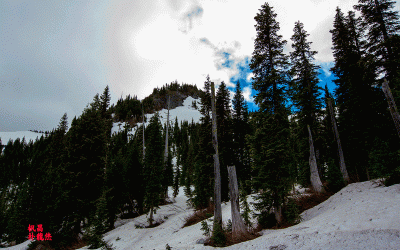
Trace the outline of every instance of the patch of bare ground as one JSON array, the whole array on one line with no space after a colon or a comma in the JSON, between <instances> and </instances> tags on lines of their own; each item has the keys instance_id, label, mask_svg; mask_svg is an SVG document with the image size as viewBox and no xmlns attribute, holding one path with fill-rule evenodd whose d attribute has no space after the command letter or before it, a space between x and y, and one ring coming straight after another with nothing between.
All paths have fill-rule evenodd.
<instances>
[{"instance_id":1,"label":"patch of bare ground","mask_svg":"<svg viewBox=\"0 0 400 250\"><path fill-rule=\"evenodd\" d=\"M225 233L226 237L226 246L230 246L236 244L247 241L252 240L262 235L256 229L252 229L247 232L248 233L237 235L233 235L232 232L227 232Z\"/></svg>"},{"instance_id":2,"label":"patch of bare ground","mask_svg":"<svg viewBox=\"0 0 400 250\"><path fill-rule=\"evenodd\" d=\"M213 216L214 212L214 208L213 204L210 204L207 208L198 210L196 211L191 215L185 218L185 223L182 227L182 228L193 225L204 220L209 218Z\"/></svg>"},{"instance_id":3,"label":"patch of bare ground","mask_svg":"<svg viewBox=\"0 0 400 250\"><path fill-rule=\"evenodd\" d=\"M313 207L318 205L331 197L334 193L334 192L327 190L326 192L322 193L317 193L313 191L312 191L306 195L302 195L295 198L295 202L298 207L299 211L299 213L301 213Z\"/></svg>"},{"instance_id":4,"label":"patch of bare ground","mask_svg":"<svg viewBox=\"0 0 400 250\"><path fill-rule=\"evenodd\" d=\"M51 243L47 241L37 241L33 242L29 245L28 246L28 250L54 250L58 249L63 250L72 250L79 249L87 245L87 244L84 240L80 239L76 239L71 245L67 247L53 247Z\"/></svg>"}]
</instances>

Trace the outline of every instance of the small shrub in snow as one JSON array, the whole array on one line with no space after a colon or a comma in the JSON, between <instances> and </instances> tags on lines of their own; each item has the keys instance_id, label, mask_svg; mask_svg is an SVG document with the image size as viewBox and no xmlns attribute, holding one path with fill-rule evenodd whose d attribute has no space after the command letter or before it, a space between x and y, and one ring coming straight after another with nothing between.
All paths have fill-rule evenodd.
<instances>
[{"instance_id":1,"label":"small shrub in snow","mask_svg":"<svg viewBox=\"0 0 400 250\"><path fill-rule=\"evenodd\" d=\"M262 229L271 228L275 226L276 226L277 222L273 213L269 213L268 211L263 211L259 214L257 214L258 229L260 230Z\"/></svg>"},{"instance_id":2,"label":"small shrub in snow","mask_svg":"<svg viewBox=\"0 0 400 250\"><path fill-rule=\"evenodd\" d=\"M232 222L229 218L226 224L226 231L228 232L232 232Z\"/></svg>"},{"instance_id":3,"label":"small shrub in snow","mask_svg":"<svg viewBox=\"0 0 400 250\"><path fill-rule=\"evenodd\" d=\"M299 208L294 199L289 199L285 209L284 212L284 214L288 223L292 225L299 223L301 219L300 215Z\"/></svg>"},{"instance_id":4,"label":"small shrub in snow","mask_svg":"<svg viewBox=\"0 0 400 250\"><path fill-rule=\"evenodd\" d=\"M213 232L211 238L211 244L215 247L224 247L226 244L226 236L224 230L224 228L218 224L214 224L213 228Z\"/></svg>"},{"instance_id":5,"label":"small shrub in snow","mask_svg":"<svg viewBox=\"0 0 400 250\"><path fill-rule=\"evenodd\" d=\"M243 212L242 211L241 215L245 224L248 228L250 228L252 227L252 223L250 219L251 210L249 205L247 201L247 194L244 189L241 189L240 192L240 207Z\"/></svg>"},{"instance_id":6,"label":"small shrub in snow","mask_svg":"<svg viewBox=\"0 0 400 250\"><path fill-rule=\"evenodd\" d=\"M47 241L40 241L34 240L29 243L28 248L27 250L41 249L44 250L52 250L55 249L51 247L49 242Z\"/></svg>"},{"instance_id":7,"label":"small shrub in snow","mask_svg":"<svg viewBox=\"0 0 400 250\"><path fill-rule=\"evenodd\" d=\"M97 231L89 227L83 237L83 240L88 243L89 249L95 249L100 248L103 250L112 250L114 249L111 244L108 243L104 241L101 234L97 233L95 232Z\"/></svg>"},{"instance_id":8,"label":"small shrub in snow","mask_svg":"<svg viewBox=\"0 0 400 250\"><path fill-rule=\"evenodd\" d=\"M395 184L399 184L400 182L400 166L398 167L397 167L391 175L390 177L385 180L385 184L386 186L390 186Z\"/></svg>"},{"instance_id":9,"label":"small shrub in snow","mask_svg":"<svg viewBox=\"0 0 400 250\"><path fill-rule=\"evenodd\" d=\"M203 220L201 223L201 230L203 231L203 235L207 236L208 237L210 236L211 230L211 226L209 226L206 220Z\"/></svg>"}]
</instances>

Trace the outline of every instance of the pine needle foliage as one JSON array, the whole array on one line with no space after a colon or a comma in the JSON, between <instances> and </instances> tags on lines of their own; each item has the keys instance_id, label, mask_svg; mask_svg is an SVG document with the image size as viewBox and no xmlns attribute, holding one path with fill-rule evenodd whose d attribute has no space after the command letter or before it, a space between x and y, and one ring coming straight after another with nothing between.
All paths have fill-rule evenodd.
<instances>
[{"instance_id":1,"label":"pine needle foliage","mask_svg":"<svg viewBox=\"0 0 400 250\"><path fill-rule=\"evenodd\" d=\"M257 202L255 206L257 210L262 211L274 208L275 216L280 224L282 217L281 209L290 188L290 182L288 158L289 147L288 143L289 133L289 123L288 119L289 111L285 106L286 92L288 85L287 69L288 65L288 57L283 54L283 49L286 42L278 33L279 29L279 24L276 20L276 15L268 3L264 3L255 18L256 23L257 36L255 40L255 46L250 66L253 71L253 88L258 92L255 98L255 102L260 108L252 120L254 131L253 135L248 137L248 139L251 149L252 165L254 173L253 182L255 190L260 190L260 194L256 198Z\"/></svg>"},{"instance_id":2,"label":"pine needle foliage","mask_svg":"<svg viewBox=\"0 0 400 250\"><path fill-rule=\"evenodd\" d=\"M320 97L320 92L321 88L318 85L318 71L321 67L314 64L314 57L317 53L316 51L312 51L310 45L313 43L307 41L308 34L304 29L304 25L298 20L295 25L291 39L293 42L292 47L294 51L290 53L291 65L290 74L292 79L290 84L291 94L291 99L296 110L295 114L299 126L297 142L300 148L299 153L298 163L300 166L300 172L299 181L303 186L307 186L310 182L310 178L308 134L307 125L309 125L313 135L317 135L314 138L315 151L318 151L321 146L319 138L320 126L318 118L321 114L322 101Z\"/></svg>"}]
</instances>

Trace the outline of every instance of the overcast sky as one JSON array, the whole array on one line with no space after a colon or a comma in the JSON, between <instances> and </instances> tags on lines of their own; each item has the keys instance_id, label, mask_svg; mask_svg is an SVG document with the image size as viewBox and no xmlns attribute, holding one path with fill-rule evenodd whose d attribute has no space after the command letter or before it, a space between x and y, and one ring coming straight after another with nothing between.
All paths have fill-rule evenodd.
<instances>
[{"instance_id":1,"label":"overcast sky","mask_svg":"<svg viewBox=\"0 0 400 250\"><path fill-rule=\"evenodd\" d=\"M176 80L180 83L196 84L199 88L203 88L207 73L217 85L223 80L232 91L237 79L241 82L245 96L252 109L251 73L248 66L253 51L256 34L254 17L266 0L256 1L231 0L227 1L157 0L150 1L140 0L47 1L17 0L0 0L0 131L43 130L51 130L57 126L62 115L67 112L70 123L74 116L79 116L96 93L102 93L105 87L109 85L113 104L122 96L135 95L142 99L150 94L154 88ZM270 4L274 9L281 28L280 33L288 43L285 52L292 51L290 45L295 21L299 20L304 23L305 30L310 34L309 41L313 42L312 49L318 51L315 62L322 66L320 78L324 82L332 77L329 72L333 59L331 48L331 35L328 31L332 28L336 5L346 14L358 0L271 0Z\"/></svg>"}]
</instances>

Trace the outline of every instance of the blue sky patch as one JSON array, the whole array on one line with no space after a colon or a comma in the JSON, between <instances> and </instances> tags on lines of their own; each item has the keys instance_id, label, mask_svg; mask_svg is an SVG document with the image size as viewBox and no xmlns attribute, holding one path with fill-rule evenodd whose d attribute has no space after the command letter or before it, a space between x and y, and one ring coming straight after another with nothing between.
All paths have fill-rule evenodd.
<instances>
[{"instance_id":1,"label":"blue sky patch","mask_svg":"<svg viewBox=\"0 0 400 250\"><path fill-rule=\"evenodd\" d=\"M238 71L236 75L232 76L229 80L231 83L236 85L237 81L239 81L241 85L242 90L246 87L250 87L252 92L251 97L255 98L254 97L257 92L252 88L252 84L251 80L249 76L252 72L249 66L250 59L251 58L247 57L235 65ZM321 63L320 66L318 78L320 79L319 86L323 89L325 88L325 84L327 84L329 91L333 94L336 87L333 81L335 78L334 74L330 70L330 68L333 67L333 62L326 63ZM229 53L223 52L224 58L227 60L221 65L225 67L231 68L233 61L229 59ZM256 111L260 108L252 102L247 102L250 111ZM235 91L235 87L228 87L230 91ZM321 97L325 96L324 95L324 91L322 89L321 93Z\"/></svg>"},{"instance_id":2,"label":"blue sky patch","mask_svg":"<svg viewBox=\"0 0 400 250\"><path fill-rule=\"evenodd\" d=\"M223 65L222 66L226 68L230 68L232 67L234 62L233 60L229 60L230 53L224 52L222 52L223 57L225 58L225 62L221 64Z\"/></svg>"},{"instance_id":3,"label":"blue sky patch","mask_svg":"<svg viewBox=\"0 0 400 250\"><path fill-rule=\"evenodd\" d=\"M187 14L187 15L189 18L193 16L198 16L202 14L204 10L203 9L202 7L198 6L194 9L194 10Z\"/></svg>"}]
</instances>

